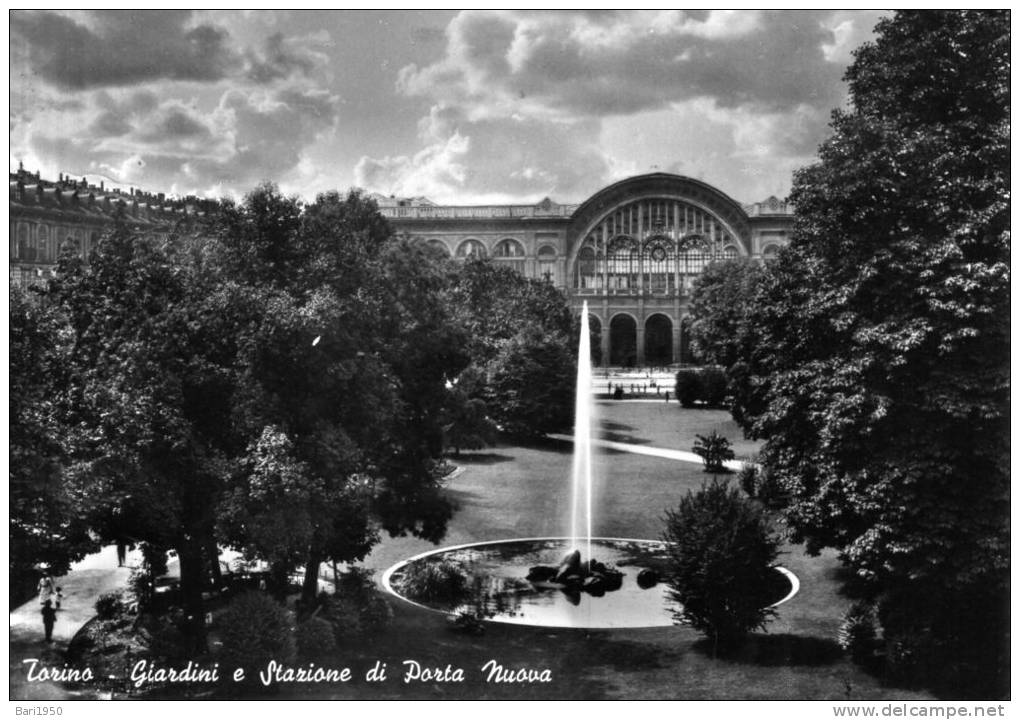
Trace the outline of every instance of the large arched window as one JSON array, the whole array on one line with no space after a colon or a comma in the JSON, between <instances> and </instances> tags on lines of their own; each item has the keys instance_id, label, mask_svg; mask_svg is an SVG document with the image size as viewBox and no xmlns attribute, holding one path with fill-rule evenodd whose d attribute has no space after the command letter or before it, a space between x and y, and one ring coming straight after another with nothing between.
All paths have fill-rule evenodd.
<instances>
[{"instance_id":1,"label":"large arched window","mask_svg":"<svg viewBox=\"0 0 1020 720\"><path fill-rule=\"evenodd\" d=\"M498 242L493 249L493 257L502 264L509 266L518 272L524 275L525 267L525 251L521 243L514 239L506 238Z\"/></svg>"},{"instance_id":2,"label":"large arched window","mask_svg":"<svg viewBox=\"0 0 1020 720\"><path fill-rule=\"evenodd\" d=\"M694 278L712 261L738 255L738 241L721 221L701 206L675 199L653 198L634 201L609 211L590 228L575 256L572 281L576 291L617 295L674 295L690 287Z\"/></svg>"},{"instance_id":3,"label":"large arched window","mask_svg":"<svg viewBox=\"0 0 1020 720\"><path fill-rule=\"evenodd\" d=\"M426 245L447 257L450 257L451 253L448 244L437 238L431 238L424 241Z\"/></svg>"},{"instance_id":4,"label":"large arched window","mask_svg":"<svg viewBox=\"0 0 1020 720\"><path fill-rule=\"evenodd\" d=\"M457 248L456 255L459 258L482 258L486 257L486 250L484 245L479 241L475 239L469 239L462 242Z\"/></svg>"},{"instance_id":5,"label":"large arched window","mask_svg":"<svg viewBox=\"0 0 1020 720\"><path fill-rule=\"evenodd\" d=\"M497 243L492 254L495 258L508 259L513 259L517 258L522 259L526 256L523 246L518 241L508 238L502 240Z\"/></svg>"}]
</instances>

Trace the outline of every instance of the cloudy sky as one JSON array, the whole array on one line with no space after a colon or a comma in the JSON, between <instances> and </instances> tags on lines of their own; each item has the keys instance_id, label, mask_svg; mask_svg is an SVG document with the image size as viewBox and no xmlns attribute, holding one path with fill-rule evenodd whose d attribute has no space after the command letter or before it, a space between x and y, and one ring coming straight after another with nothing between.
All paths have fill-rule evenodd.
<instances>
[{"instance_id":1,"label":"cloudy sky","mask_svg":"<svg viewBox=\"0 0 1020 720\"><path fill-rule=\"evenodd\" d=\"M60 172L176 194L240 195L265 178L309 199L322 190L358 186L387 194L422 195L446 203L534 202L547 195L561 202L578 202L613 180L657 169L704 179L745 203L789 192L792 170L811 161L826 132L830 111L847 101L842 76L854 48L870 38L880 13L859 11L735 12L412 12L170 11L10 12L10 161L54 178Z\"/></svg>"}]
</instances>

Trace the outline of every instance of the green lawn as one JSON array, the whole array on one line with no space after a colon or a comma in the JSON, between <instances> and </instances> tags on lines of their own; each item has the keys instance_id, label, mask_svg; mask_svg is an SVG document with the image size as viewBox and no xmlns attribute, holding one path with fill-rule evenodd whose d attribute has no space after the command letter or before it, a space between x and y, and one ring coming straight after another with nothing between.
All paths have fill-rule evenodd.
<instances>
[{"instance_id":1,"label":"green lawn","mask_svg":"<svg viewBox=\"0 0 1020 720\"><path fill-rule=\"evenodd\" d=\"M924 696L906 690L886 687L848 662L834 642L840 614L851 602L839 595L835 578L839 567L832 553L811 559L799 547L787 546L781 562L801 579L801 593L781 607L767 634L756 634L737 658L713 659L697 633L687 628L596 631L526 628L491 623L483 637L464 637L447 631L444 617L394 599L395 625L367 647L347 648L335 660L363 673L377 659L387 662L391 675L388 682L288 690L288 697L407 698L772 699L847 699L875 699L918 699ZM549 443L527 447L503 445L454 460L464 469L447 487L459 506L443 545L519 537L567 534L565 512L569 496L571 449L567 443ZM654 538L661 536L663 511L707 477L698 465L624 453L600 454L599 504L594 524L596 535ZM688 450L695 433L715 428L736 440L740 433L722 411L680 410L675 404L601 403L602 420L635 443ZM546 684L502 685L484 683L479 668L491 658L508 667L550 668L554 682ZM405 683L392 671L411 658L425 665L462 667L466 673L464 683ZM385 539L364 563L380 572L400 560L434 546L411 538ZM753 453L754 445L741 440L740 452Z\"/></svg>"}]
</instances>

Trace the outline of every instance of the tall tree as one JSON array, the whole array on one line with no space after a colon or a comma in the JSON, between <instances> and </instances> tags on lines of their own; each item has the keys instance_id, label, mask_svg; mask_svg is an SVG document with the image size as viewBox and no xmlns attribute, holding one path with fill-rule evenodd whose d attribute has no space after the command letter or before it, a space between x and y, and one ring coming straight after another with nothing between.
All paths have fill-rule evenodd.
<instances>
[{"instance_id":1,"label":"tall tree","mask_svg":"<svg viewBox=\"0 0 1020 720\"><path fill-rule=\"evenodd\" d=\"M569 428L573 410L573 378L576 371L576 350L579 327L562 293L549 283L526 278L515 271L486 260L469 260L455 270L450 299L468 333L468 348L474 369L488 379L482 394L490 417L506 430L523 434L542 434Z\"/></svg>"},{"instance_id":2,"label":"tall tree","mask_svg":"<svg viewBox=\"0 0 1020 720\"><path fill-rule=\"evenodd\" d=\"M189 262L176 241L163 246L132 235L122 223L101 241L88 267L73 258L63 257L51 298L69 318L69 345L61 403L63 424L70 430L67 444L74 472L71 480L87 488L86 496L100 501L104 515L122 518L118 532L129 532L135 539L174 549L180 558L182 599L187 618L187 634L197 648L204 647L204 613L202 594L206 584L205 567L217 560L209 557L215 508L226 460L233 454L237 440L231 431L230 415L232 336L231 319L216 306L215 282Z\"/></svg>"},{"instance_id":3,"label":"tall tree","mask_svg":"<svg viewBox=\"0 0 1020 720\"><path fill-rule=\"evenodd\" d=\"M820 162L797 173L792 198L798 210L794 239L775 263L754 306L759 348L750 356L750 395L737 398L747 430L766 440L761 459L792 495L788 522L813 552L830 545L875 588L892 658L909 656L895 648L914 647L913 657L926 659L917 671L955 695L1001 693L1005 683L1009 540L1009 12L903 12L878 24L876 40L859 49L846 75L853 105L833 114L833 136L820 148Z\"/></svg>"},{"instance_id":4,"label":"tall tree","mask_svg":"<svg viewBox=\"0 0 1020 720\"><path fill-rule=\"evenodd\" d=\"M12 600L24 600L42 571L57 576L67 572L73 562L95 547L88 534L90 499L80 486L70 482L65 430L61 422L57 402L66 379L69 339L64 319L52 304L17 288L11 288L9 311L9 459L10 465L9 572Z\"/></svg>"},{"instance_id":5,"label":"tall tree","mask_svg":"<svg viewBox=\"0 0 1020 720\"><path fill-rule=\"evenodd\" d=\"M733 259L711 263L696 280L691 303L691 340L694 353L700 361L729 368L748 355L753 345L753 324L749 321L753 308L755 294L767 267L761 263L746 259Z\"/></svg>"},{"instance_id":6,"label":"tall tree","mask_svg":"<svg viewBox=\"0 0 1020 720\"><path fill-rule=\"evenodd\" d=\"M431 471L441 448L432 436L440 434L439 416L447 377L459 371L458 340L438 302L447 280L434 260L396 242L373 204L356 194L323 193L308 208L282 196L273 185L263 185L221 218L212 254L220 259L225 281L238 283L244 297L260 309L240 332L235 413L250 444L224 503L222 525L229 537L253 555L270 559L282 580L300 559L305 568L303 599L310 603L316 595L318 570L322 561L346 562L361 559L377 540L377 524L392 532L412 531L435 541L442 537L451 512ZM282 543L276 513L285 507L293 530ZM261 496L267 492L280 502L267 504Z\"/></svg>"}]
</instances>

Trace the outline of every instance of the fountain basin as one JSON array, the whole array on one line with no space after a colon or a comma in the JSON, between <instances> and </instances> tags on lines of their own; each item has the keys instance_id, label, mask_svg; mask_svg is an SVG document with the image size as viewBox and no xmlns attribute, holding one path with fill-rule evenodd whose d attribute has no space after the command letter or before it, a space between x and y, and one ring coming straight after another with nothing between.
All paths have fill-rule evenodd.
<instances>
[{"instance_id":1,"label":"fountain basin","mask_svg":"<svg viewBox=\"0 0 1020 720\"><path fill-rule=\"evenodd\" d=\"M681 608L670 596L668 584L661 583L646 589L639 586L637 576L642 569L651 569L664 576L668 573L668 557L665 543L651 540L620 538L591 538L592 558L616 567L624 573L622 587L597 597L582 591L566 589L553 583L532 583L525 579L531 567L539 565L556 565L576 543L569 538L522 538L454 546L426 552L394 565L383 574L382 583L388 592L414 605L445 614L467 610L488 621L531 626L576 628L618 628L667 627L676 624L674 616ZM402 594L402 580L423 563L438 563L445 561L456 563L467 575L467 591L460 599L440 602L411 599ZM777 567L772 587L761 589L763 606L775 606L790 600L800 588L797 578L786 569Z\"/></svg>"}]
</instances>

